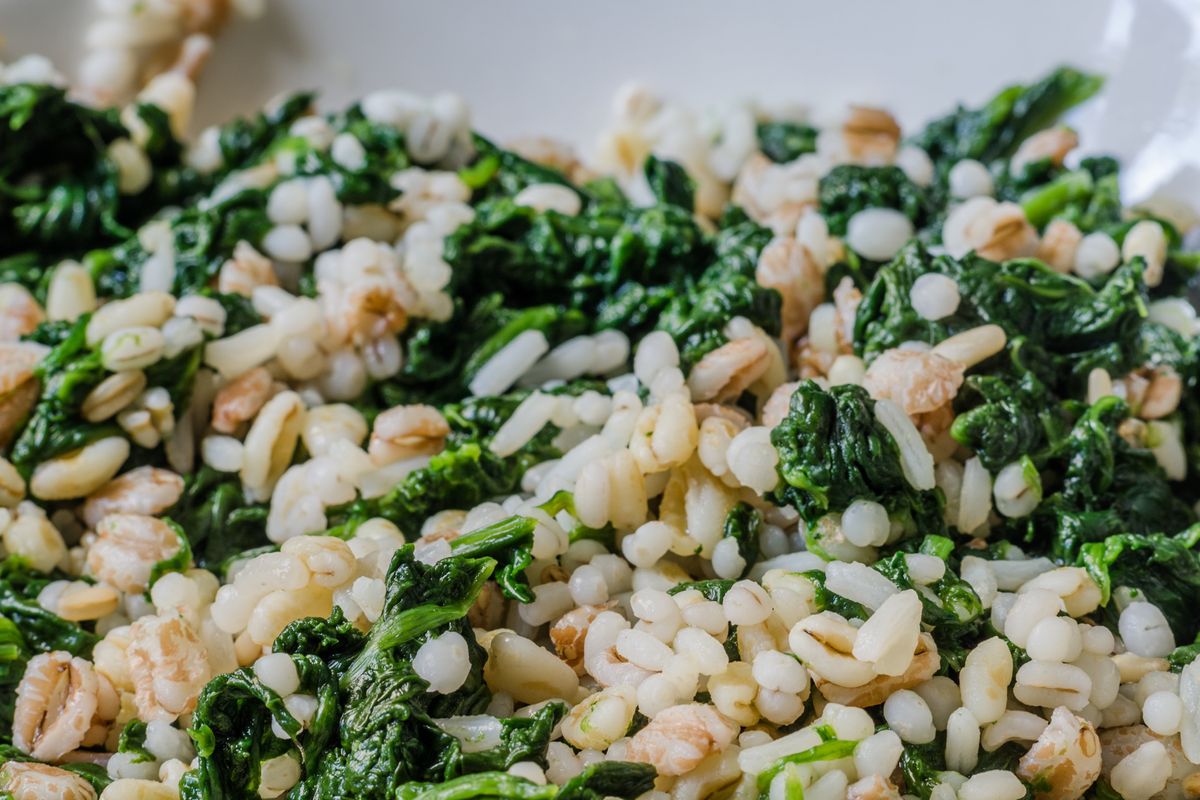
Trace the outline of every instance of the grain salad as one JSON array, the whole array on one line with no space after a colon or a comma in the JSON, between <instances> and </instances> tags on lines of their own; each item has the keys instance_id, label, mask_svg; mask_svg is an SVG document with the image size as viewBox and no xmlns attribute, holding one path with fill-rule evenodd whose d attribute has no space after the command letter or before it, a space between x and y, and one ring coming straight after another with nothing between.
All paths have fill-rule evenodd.
<instances>
[{"instance_id":1,"label":"grain salad","mask_svg":"<svg viewBox=\"0 0 1200 800\"><path fill-rule=\"evenodd\" d=\"M475 132L461 97L378 90L345 109L319 114L309 92L275 98L255 115L189 134L196 79L226 4L105 4L75 86L34 56L0 68L0 798L15 800L460 800L702 800L1108 800L1200 798L1200 322L1186 295L1200 264L1185 224L1122 205L1114 159L1083 155L1060 115L1100 91L1102 79L1066 67L905 132L886 109L853 105L832 125L743 103L707 117L631 86L586 155L550 138L498 144Z\"/></svg>"}]
</instances>

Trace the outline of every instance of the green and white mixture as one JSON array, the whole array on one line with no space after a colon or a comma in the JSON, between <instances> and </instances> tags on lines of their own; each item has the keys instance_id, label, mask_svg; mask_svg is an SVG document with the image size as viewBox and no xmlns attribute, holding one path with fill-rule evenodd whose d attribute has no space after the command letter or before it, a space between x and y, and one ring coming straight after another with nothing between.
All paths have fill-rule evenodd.
<instances>
[{"instance_id":1,"label":"green and white mixture","mask_svg":"<svg viewBox=\"0 0 1200 800\"><path fill-rule=\"evenodd\" d=\"M1200 798L1200 480L1200 324L1184 295L1200 264L1173 222L1121 205L1114 160L1075 157L1076 135L1055 120L1100 89L1100 79L1066 68L905 134L887 111L859 106L825 129L742 105L708 119L631 89L589 160L548 139L498 145L474 133L461 99L379 91L343 111L318 116L308 93L275 100L260 114L182 139L195 92L182 72L160 74L125 108L97 109L73 102L40 61L0 72L0 234L0 790L10 800L380 799L976 800Z\"/></svg>"}]
</instances>

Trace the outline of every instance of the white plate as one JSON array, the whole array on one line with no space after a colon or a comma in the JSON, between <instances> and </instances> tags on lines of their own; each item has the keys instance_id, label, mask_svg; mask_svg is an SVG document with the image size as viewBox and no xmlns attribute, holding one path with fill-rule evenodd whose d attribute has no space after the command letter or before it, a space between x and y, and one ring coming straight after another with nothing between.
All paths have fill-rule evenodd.
<instances>
[{"instance_id":1,"label":"white plate","mask_svg":"<svg viewBox=\"0 0 1200 800\"><path fill-rule=\"evenodd\" d=\"M455 90L471 103L475 128L499 138L536 133L565 137L586 145L606 120L613 91L632 78L701 108L743 97L808 103L818 113L836 110L851 101L885 104L910 128L962 100L976 103L1007 82L1036 78L1057 64L1068 63L1110 76L1103 94L1070 119L1081 132L1085 151L1115 153L1126 165L1124 192L1131 202L1164 195L1200 207L1200 0L1005 0L1001 2L948 2L944 0L836 0L808 1L650 0L591 3L538 0L439 0L419 3L390 0L269 0L264 18L239 21L224 34L202 83L200 122L213 122L251 109L276 92L303 87L320 89L325 107L339 105L373 88L399 86L422 92ZM2 58L40 51L69 67L78 51L84 15L80 3L61 0L0 0L0 30L7 44Z\"/></svg>"}]
</instances>

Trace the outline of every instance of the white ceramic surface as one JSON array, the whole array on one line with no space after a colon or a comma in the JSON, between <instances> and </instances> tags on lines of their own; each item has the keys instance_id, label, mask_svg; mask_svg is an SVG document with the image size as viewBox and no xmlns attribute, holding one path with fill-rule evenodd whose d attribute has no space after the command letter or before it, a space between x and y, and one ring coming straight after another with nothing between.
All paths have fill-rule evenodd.
<instances>
[{"instance_id":1,"label":"white ceramic surface","mask_svg":"<svg viewBox=\"0 0 1200 800\"><path fill-rule=\"evenodd\" d=\"M259 20L237 22L224 36L203 81L199 119L209 123L252 108L275 92L300 87L321 89L325 105L338 105L375 87L400 86L423 92L451 89L462 93L472 106L475 127L500 139L535 132L567 137L585 145L607 118L610 98L620 85L634 78L697 107L711 107L741 97L806 102L818 113L837 111L848 100L887 104L911 127L961 100L977 102L1006 82L1034 78L1061 62L1109 74L1105 92L1072 118L1089 152L1111 152L1126 162L1125 193L1131 202L1162 194L1200 207L1200 0L806 0L802 1L624 0L585 3L574 0L267 0L268 12ZM81 30L93 6L84 0L0 0L1 59L41 51L70 69L79 49Z\"/></svg>"}]
</instances>

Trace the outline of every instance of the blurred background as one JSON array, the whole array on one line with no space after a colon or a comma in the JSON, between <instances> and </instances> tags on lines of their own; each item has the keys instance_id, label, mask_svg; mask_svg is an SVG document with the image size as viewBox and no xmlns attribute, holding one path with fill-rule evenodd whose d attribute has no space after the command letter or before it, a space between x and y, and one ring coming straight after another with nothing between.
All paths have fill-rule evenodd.
<instances>
[{"instance_id":1,"label":"blurred background","mask_svg":"<svg viewBox=\"0 0 1200 800\"><path fill-rule=\"evenodd\" d=\"M586 147L609 115L610 100L617 89L635 78L660 94L702 109L749 97L774 103L803 101L818 120L854 101L889 106L906 125L916 125L960 100L979 101L1004 83L1037 77L1054 64L1067 63L1108 74L1106 90L1069 120L1080 130L1083 151L1111 153L1123 158L1126 199L1136 202L1152 198L1200 206L1200 0L1008 0L1002 3L950 3L939 0L864 0L715 2L704 0L551 4L534 0L406 2L387 0L242 0L241 6L260 6L256 17L234 16L222 32L200 82L198 126L252 110L277 92L299 88L320 89L322 105L334 107L375 88L400 87L423 93L453 90L469 101L475 128L501 139L530 134L564 137ZM98 4L81 0L0 0L0 61L37 51L50 57L70 77L76 69ZM108 9L134 0L105 0Z\"/></svg>"}]
</instances>

